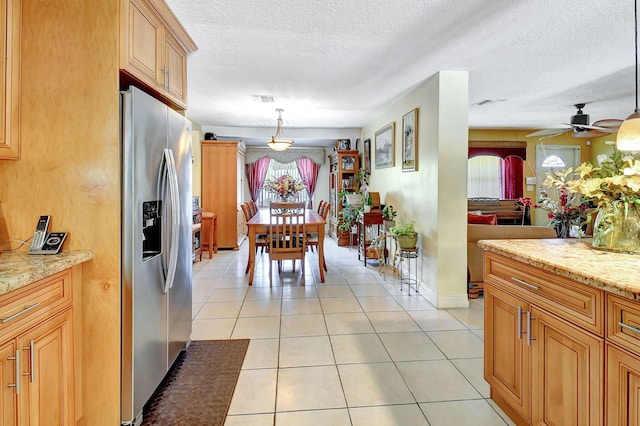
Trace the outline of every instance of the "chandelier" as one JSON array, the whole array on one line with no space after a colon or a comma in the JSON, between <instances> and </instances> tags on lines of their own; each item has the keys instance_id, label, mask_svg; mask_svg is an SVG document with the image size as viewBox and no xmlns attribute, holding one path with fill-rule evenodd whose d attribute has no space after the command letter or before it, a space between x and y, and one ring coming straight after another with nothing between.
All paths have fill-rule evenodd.
<instances>
[{"instance_id":1,"label":"chandelier","mask_svg":"<svg viewBox=\"0 0 640 426\"><path fill-rule=\"evenodd\" d=\"M616 144L618 149L624 151L640 151L640 112L638 108L638 21L637 0L634 2L635 22L635 111L623 122L618 131Z\"/></svg>"},{"instance_id":2,"label":"chandelier","mask_svg":"<svg viewBox=\"0 0 640 426\"><path fill-rule=\"evenodd\" d=\"M285 139L282 128L282 115L283 109L275 109L278 113L277 126L276 135L272 136L271 140L267 142L268 146L272 149L276 151L283 151L289 148L293 144L293 140Z\"/></svg>"}]
</instances>

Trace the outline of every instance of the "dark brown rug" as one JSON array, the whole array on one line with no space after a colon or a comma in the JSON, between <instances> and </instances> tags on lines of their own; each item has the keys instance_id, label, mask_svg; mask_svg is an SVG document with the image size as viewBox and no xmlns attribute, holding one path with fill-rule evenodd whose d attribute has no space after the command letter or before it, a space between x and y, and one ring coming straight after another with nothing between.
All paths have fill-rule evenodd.
<instances>
[{"instance_id":1,"label":"dark brown rug","mask_svg":"<svg viewBox=\"0 0 640 426\"><path fill-rule=\"evenodd\" d=\"M193 341L187 351L181 355L144 408L142 425L204 425L211 426L224 424L226 416L249 343L248 339Z\"/></svg>"}]
</instances>

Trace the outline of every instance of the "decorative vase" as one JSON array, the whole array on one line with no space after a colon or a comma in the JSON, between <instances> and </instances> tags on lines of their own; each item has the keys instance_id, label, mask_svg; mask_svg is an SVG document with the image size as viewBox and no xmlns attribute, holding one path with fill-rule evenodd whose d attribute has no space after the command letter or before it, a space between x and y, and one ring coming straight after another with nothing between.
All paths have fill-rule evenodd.
<instances>
[{"instance_id":1,"label":"decorative vase","mask_svg":"<svg viewBox=\"0 0 640 426\"><path fill-rule=\"evenodd\" d=\"M384 220L384 223L385 229L390 230L388 229L395 225L395 220Z\"/></svg>"},{"instance_id":2,"label":"decorative vase","mask_svg":"<svg viewBox=\"0 0 640 426\"><path fill-rule=\"evenodd\" d=\"M370 213L371 209L371 206L369 205L365 205L364 208L364 213Z\"/></svg>"},{"instance_id":3,"label":"decorative vase","mask_svg":"<svg viewBox=\"0 0 640 426\"><path fill-rule=\"evenodd\" d=\"M404 249L412 249L416 247L417 239L417 234L412 235L414 236L400 235L397 238L399 246Z\"/></svg>"},{"instance_id":4,"label":"decorative vase","mask_svg":"<svg viewBox=\"0 0 640 426\"><path fill-rule=\"evenodd\" d=\"M554 227L556 234L558 238L569 238L572 227L572 221L568 219L562 219L560 220L555 222Z\"/></svg>"},{"instance_id":5,"label":"decorative vase","mask_svg":"<svg viewBox=\"0 0 640 426\"><path fill-rule=\"evenodd\" d=\"M601 207L594 224L593 240L592 244L593 248L615 252L640 254L640 207L633 203L627 203L620 201L615 201Z\"/></svg>"}]
</instances>

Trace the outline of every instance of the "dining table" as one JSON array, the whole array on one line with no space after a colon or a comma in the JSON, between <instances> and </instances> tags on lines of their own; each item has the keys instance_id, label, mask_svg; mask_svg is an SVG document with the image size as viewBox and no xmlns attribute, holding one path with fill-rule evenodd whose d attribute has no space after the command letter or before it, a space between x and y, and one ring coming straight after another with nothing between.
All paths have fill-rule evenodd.
<instances>
[{"instance_id":1,"label":"dining table","mask_svg":"<svg viewBox=\"0 0 640 426\"><path fill-rule=\"evenodd\" d=\"M249 243L249 263L248 267L249 279L249 285L253 284L254 272L256 261L256 235L269 234L270 213L269 209L260 209L247 223ZM318 264L321 282L325 282L324 271L324 241L326 220L314 210L310 209L305 209L305 222L306 232L311 234L318 233L318 243L317 247L318 255Z\"/></svg>"}]
</instances>

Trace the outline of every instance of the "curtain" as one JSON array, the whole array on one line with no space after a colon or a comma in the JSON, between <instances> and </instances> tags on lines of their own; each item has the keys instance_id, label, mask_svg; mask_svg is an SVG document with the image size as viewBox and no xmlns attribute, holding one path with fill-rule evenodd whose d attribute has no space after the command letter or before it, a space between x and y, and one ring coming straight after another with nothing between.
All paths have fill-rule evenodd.
<instances>
[{"instance_id":1,"label":"curtain","mask_svg":"<svg viewBox=\"0 0 640 426\"><path fill-rule=\"evenodd\" d=\"M502 175L499 164L503 160L493 156L480 156L468 160L467 197L472 198L480 197L487 198L501 198L502 190L501 184L502 182Z\"/></svg>"},{"instance_id":2,"label":"curtain","mask_svg":"<svg viewBox=\"0 0 640 426\"><path fill-rule=\"evenodd\" d=\"M504 159L502 170L503 192L502 199L515 199L523 196L523 169L524 163L521 158L514 156L509 156Z\"/></svg>"},{"instance_id":3,"label":"curtain","mask_svg":"<svg viewBox=\"0 0 640 426\"><path fill-rule=\"evenodd\" d=\"M309 197L309 208L313 208L313 196L315 189L320 168L320 164L316 164L310 159L306 157L302 157L298 159L297 158L296 162L300 175L303 181L306 186L306 190Z\"/></svg>"},{"instance_id":4,"label":"curtain","mask_svg":"<svg viewBox=\"0 0 640 426\"><path fill-rule=\"evenodd\" d=\"M269 157L262 157L253 163L245 165L249 188L250 188L251 197L254 202L257 202L262 187L264 183L267 171L271 160Z\"/></svg>"}]
</instances>

